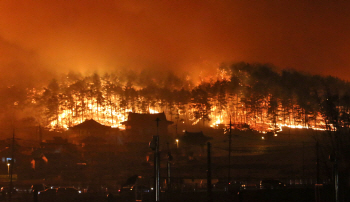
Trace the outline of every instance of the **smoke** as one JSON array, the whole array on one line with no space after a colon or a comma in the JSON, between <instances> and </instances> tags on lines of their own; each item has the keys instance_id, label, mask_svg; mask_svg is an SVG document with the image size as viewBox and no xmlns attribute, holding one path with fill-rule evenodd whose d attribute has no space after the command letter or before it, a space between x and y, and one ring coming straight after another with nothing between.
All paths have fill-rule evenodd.
<instances>
[{"instance_id":1,"label":"smoke","mask_svg":"<svg viewBox=\"0 0 350 202\"><path fill-rule=\"evenodd\" d=\"M347 24L350 20L349 3L322 1L313 2L279 1L275 2L257 1L187 1L163 2L121 1L41 1L0 1L0 67L2 83L11 84L21 81L32 83L74 70L86 75L96 72L102 74L123 68L138 71L145 69L150 71L167 70L179 74L205 75L214 73L221 63L241 61L249 62L270 63L282 68L292 68L325 75L330 74L347 80L350 72L348 53L350 52L347 39L350 31Z\"/></svg>"},{"instance_id":2,"label":"smoke","mask_svg":"<svg viewBox=\"0 0 350 202\"><path fill-rule=\"evenodd\" d=\"M2 38L0 38L0 85L18 85L23 87L43 85L48 81L48 77L53 76L48 69L39 62L37 53L31 50L24 49L16 44L9 43Z\"/></svg>"}]
</instances>

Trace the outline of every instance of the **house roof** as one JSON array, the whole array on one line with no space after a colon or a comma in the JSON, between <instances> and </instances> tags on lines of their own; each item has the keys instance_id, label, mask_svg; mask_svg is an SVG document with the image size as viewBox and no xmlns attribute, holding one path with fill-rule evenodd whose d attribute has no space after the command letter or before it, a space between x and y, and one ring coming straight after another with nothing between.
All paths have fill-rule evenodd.
<instances>
[{"instance_id":1,"label":"house roof","mask_svg":"<svg viewBox=\"0 0 350 202\"><path fill-rule=\"evenodd\" d=\"M195 145L202 145L206 143L209 139L210 140L214 138L207 136L204 135L202 131L198 132L191 132L185 131L184 135L180 138L181 140L184 144Z\"/></svg>"},{"instance_id":2,"label":"house roof","mask_svg":"<svg viewBox=\"0 0 350 202\"><path fill-rule=\"evenodd\" d=\"M143 124L150 124L155 123L156 120L159 119L159 125L165 125L163 124L169 125L173 124L173 122L167 120L165 115L164 112L160 113L152 114L146 114L134 113L130 112L128 116L128 120L124 122L123 122L120 124L127 125L132 125L136 124L137 125L142 123Z\"/></svg>"},{"instance_id":3,"label":"house roof","mask_svg":"<svg viewBox=\"0 0 350 202\"><path fill-rule=\"evenodd\" d=\"M74 129L83 130L108 130L112 127L108 126L106 126L99 123L92 119L88 120L86 120L83 122L75 126L68 128L71 129L76 130Z\"/></svg>"}]
</instances>

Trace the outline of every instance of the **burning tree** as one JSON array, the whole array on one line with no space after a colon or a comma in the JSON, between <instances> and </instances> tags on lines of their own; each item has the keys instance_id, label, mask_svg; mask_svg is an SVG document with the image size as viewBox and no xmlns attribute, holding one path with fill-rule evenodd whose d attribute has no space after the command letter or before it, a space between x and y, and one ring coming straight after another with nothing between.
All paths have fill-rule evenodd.
<instances>
[{"instance_id":1,"label":"burning tree","mask_svg":"<svg viewBox=\"0 0 350 202\"><path fill-rule=\"evenodd\" d=\"M324 77L305 74L291 70L276 71L274 67L268 65L239 63L231 65L222 65L215 76L201 80L197 85L186 76L182 78L168 72L164 78L153 72L123 72L100 75L96 73L89 76L70 73L59 79L53 80L44 88L27 90L26 100L20 102L12 101L22 108L35 108L37 113L33 114L39 123L53 129L65 129L82 122L86 119L93 119L105 125L122 128L121 122L125 121L128 112L143 113L150 113L163 112L172 119L173 117L184 120L188 124L201 124L213 127L228 122L230 115L235 126L248 125L252 128L261 131L267 131L280 130L282 126L320 129L324 130L334 128L336 124L345 127L349 127L349 103L350 87L349 83L332 77Z\"/></svg>"}]
</instances>

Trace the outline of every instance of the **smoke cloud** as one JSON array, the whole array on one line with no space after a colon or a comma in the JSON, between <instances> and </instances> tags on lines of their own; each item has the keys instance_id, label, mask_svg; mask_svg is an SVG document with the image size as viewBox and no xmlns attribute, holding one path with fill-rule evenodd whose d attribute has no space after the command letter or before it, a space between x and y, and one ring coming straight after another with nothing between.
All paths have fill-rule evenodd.
<instances>
[{"instance_id":1,"label":"smoke cloud","mask_svg":"<svg viewBox=\"0 0 350 202\"><path fill-rule=\"evenodd\" d=\"M35 83L53 76L58 73L66 73L70 71L103 73L123 68L137 70L141 69L168 70L175 72L189 72L195 75L214 73L221 63L243 61L248 62L271 63L280 68L291 68L324 75L331 75L346 79L350 79L349 56L350 15L348 2L314 1L175 1L78 1L15 1L6 0L0 2L0 70L2 83L9 84L19 82Z\"/></svg>"}]
</instances>

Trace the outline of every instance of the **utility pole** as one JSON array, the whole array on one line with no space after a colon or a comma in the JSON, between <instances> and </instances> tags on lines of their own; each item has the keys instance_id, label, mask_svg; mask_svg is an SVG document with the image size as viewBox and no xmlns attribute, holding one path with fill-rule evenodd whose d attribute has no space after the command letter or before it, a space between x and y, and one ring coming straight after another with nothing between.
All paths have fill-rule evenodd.
<instances>
[{"instance_id":1,"label":"utility pole","mask_svg":"<svg viewBox=\"0 0 350 202\"><path fill-rule=\"evenodd\" d=\"M173 158L171 154L169 146L169 142L167 142L168 152L167 170L167 185L168 191L171 191L171 162Z\"/></svg>"},{"instance_id":2,"label":"utility pole","mask_svg":"<svg viewBox=\"0 0 350 202\"><path fill-rule=\"evenodd\" d=\"M229 134L229 147L228 151L229 149L228 154L228 178L227 187L227 191L229 194L229 190L231 178L231 143L232 137L231 130L232 126L231 119L231 115L230 115Z\"/></svg>"},{"instance_id":3,"label":"utility pole","mask_svg":"<svg viewBox=\"0 0 350 202\"><path fill-rule=\"evenodd\" d=\"M208 198L208 202L212 202L213 201L212 194L212 189L211 178L212 180L211 171L211 145L209 141L207 144L207 162L208 166L207 175L207 190Z\"/></svg>"},{"instance_id":4,"label":"utility pole","mask_svg":"<svg viewBox=\"0 0 350 202\"><path fill-rule=\"evenodd\" d=\"M152 140L149 144L149 146L154 152L154 198L156 202L160 201L160 174L159 149L159 138L158 131L159 123L160 119L158 118L156 119L157 123L157 135L153 136Z\"/></svg>"},{"instance_id":5,"label":"utility pole","mask_svg":"<svg viewBox=\"0 0 350 202\"><path fill-rule=\"evenodd\" d=\"M335 131L334 134L335 138L334 159L334 165L333 163L334 170L334 180L335 198L335 202L339 202L339 175L338 160L339 147L338 132Z\"/></svg>"},{"instance_id":6,"label":"utility pole","mask_svg":"<svg viewBox=\"0 0 350 202\"><path fill-rule=\"evenodd\" d=\"M337 153L335 153L334 160L334 181L335 197L335 202L339 202L339 180L338 165Z\"/></svg>"},{"instance_id":7,"label":"utility pole","mask_svg":"<svg viewBox=\"0 0 350 202\"><path fill-rule=\"evenodd\" d=\"M156 202L160 201L160 170L159 153L159 123L160 119L158 118L156 119L157 125L157 135L152 138L154 138L155 146L154 160L155 174L155 200Z\"/></svg>"}]
</instances>

